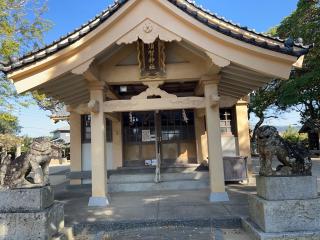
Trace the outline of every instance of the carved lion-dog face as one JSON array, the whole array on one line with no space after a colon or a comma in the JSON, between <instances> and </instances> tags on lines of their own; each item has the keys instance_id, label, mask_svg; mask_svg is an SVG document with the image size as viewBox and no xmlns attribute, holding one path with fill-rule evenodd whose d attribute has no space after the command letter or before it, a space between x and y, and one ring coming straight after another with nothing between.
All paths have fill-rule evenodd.
<instances>
[{"instance_id":1,"label":"carved lion-dog face","mask_svg":"<svg viewBox=\"0 0 320 240\"><path fill-rule=\"evenodd\" d=\"M259 142L266 142L273 138L275 136L279 135L279 134L276 128L272 126L263 126L259 128L257 132L257 138Z\"/></svg>"}]
</instances>

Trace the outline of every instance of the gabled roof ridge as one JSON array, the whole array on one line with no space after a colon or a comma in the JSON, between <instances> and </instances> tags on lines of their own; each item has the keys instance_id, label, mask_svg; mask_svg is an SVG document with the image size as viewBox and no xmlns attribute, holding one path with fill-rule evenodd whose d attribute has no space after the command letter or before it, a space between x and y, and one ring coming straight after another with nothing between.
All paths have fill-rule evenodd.
<instances>
[{"instance_id":1,"label":"gabled roof ridge","mask_svg":"<svg viewBox=\"0 0 320 240\"><path fill-rule=\"evenodd\" d=\"M228 36L250 44L270 50L298 57L307 53L312 46L313 45L305 46L301 43L295 43L292 39L288 44L286 40L260 33L248 28L235 23L217 15L199 5L197 5L195 1L189 0L166 0L197 20L211 28L219 32ZM73 31L62 36L58 39L38 49L29 52L19 57L13 57L7 62L0 61L0 70L6 74L47 57L67 47L85 36L104 22L130 0L115 0L109 7ZM237 28L269 40L277 42L283 46L276 44L271 44L266 41L257 41L253 38L249 39L241 33L235 33L229 29L224 28L215 23L210 22L208 18L204 18L198 13L206 14L218 20ZM189 4L200 12L195 12L188 8L187 4ZM295 51L294 47L301 49Z\"/></svg>"},{"instance_id":2,"label":"gabled roof ridge","mask_svg":"<svg viewBox=\"0 0 320 240\"><path fill-rule=\"evenodd\" d=\"M269 38L269 39L274 41L278 41L282 43L285 43L286 39L283 39L279 37L274 37L269 34L266 34L262 32L259 32L246 26L240 25L242 24L235 23L231 20L227 19L226 18L215 13L208 9L205 9L202 5L198 5L195 0L183 0L185 1L192 5L194 7L211 16L217 19L233 26L257 35L261 36L265 38ZM297 47L299 47L307 49L311 46L309 45L305 45L301 42L294 42L294 46ZM173 0L175 1L177 0Z\"/></svg>"}]
</instances>

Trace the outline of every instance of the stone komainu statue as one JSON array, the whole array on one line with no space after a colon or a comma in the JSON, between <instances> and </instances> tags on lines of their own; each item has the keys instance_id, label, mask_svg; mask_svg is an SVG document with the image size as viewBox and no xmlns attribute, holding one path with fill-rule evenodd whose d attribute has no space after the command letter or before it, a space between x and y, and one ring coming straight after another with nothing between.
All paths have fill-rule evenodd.
<instances>
[{"instance_id":1,"label":"stone komainu statue","mask_svg":"<svg viewBox=\"0 0 320 240\"><path fill-rule=\"evenodd\" d=\"M258 129L257 134L258 149L260 156L260 175L264 176L279 175L312 175L311 170L312 164L309 152L303 145L289 142L282 138L279 134L276 128L271 126L263 126ZM276 173L272 169L272 161L275 156L283 165L278 166Z\"/></svg>"},{"instance_id":2,"label":"stone komainu statue","mask_svg":"<svg viewBox=\"0 0 320 240\"><path fill-rule=\"evenodd\" d=\"M44 186L49 184L49 166L51 159L60 159L62 152L60 146L57 145L50 142L50 140L45 138L36 138L32 143L28 152L13 160L12 160L10 155L2 154L0 157L0 188L10 189L15 188L22 188ZM32 171L34 175L33 178L27 178Z\"/></svg>"}]
</instances>

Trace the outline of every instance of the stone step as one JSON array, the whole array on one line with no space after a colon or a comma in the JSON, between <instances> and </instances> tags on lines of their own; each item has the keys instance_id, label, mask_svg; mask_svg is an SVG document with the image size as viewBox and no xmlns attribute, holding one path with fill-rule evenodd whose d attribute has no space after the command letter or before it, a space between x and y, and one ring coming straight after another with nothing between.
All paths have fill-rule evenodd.
<instances>
[{"instance_id":1,"label":"stone step","mask_svg":"<svg viewBox=\"0 0 320 240\"><path fill-rule=\"evenodd\" d=\"M109 179L109 183L153 183L154 181L155 173L151 174L115 174L111 175ZM161 176L162 181L167 182L171 181L192 180L205 180L205 181L209 179L209 175L208 172L192 172L188 173L162 173Z\"/></svg>"},{"instance_id":2,"label":"stone step","mask_svg":"<svg viewBox=\"0 0 320 240\"><path fill-rule=\"evenodd\" d=\"M149 166L151 167L125 167L119 168L115 170L109 170L108 173L109 175L118 174L141 174L145 173L145 174L149 173L151 174L155 172L155 167L153 166ZM162 167L161 170L162 173L190 173L194 172L199 168L199 164L184 164L186 165L181 165L166 167Z\"/></svg>"},{"instance_id":3,"label":"stone step","mask_svg":"<svg viewBox=\"0 0 320 240\"><path fill-rule=\"evenodd\" d=\"M186 180L170 181L158 183L150 182L143 182L121 183L109 183L108 185L110 193L111 192L130 192L151 191L173 190L185 190L200 189L204 189L209 187L209 179L205 180L205 179L201 180Z\"/></svg>"}]
</instances>

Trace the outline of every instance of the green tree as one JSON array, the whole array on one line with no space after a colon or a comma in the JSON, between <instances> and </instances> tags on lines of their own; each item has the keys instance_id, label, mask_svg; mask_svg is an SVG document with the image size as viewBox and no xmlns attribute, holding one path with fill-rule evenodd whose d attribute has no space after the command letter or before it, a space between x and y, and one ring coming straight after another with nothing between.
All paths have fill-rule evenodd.
<instances>
[{"instance_id":1,"label":"green tree","mask_svg":"<svg viewBox=\"0 0 320 240\"><path fill-rule=\"evenodd\" d=\"M46 111L50 111L53 114L55 114L61 111L65 106L64 104L52 98L47 97L45 94L42 94L37 91L35 91L31 93L38 106L42 109Z\"/></svg>"},{"instance_id":2,"label":"green tree","mask_svg":"<svg viewBox=\"0 0 320 240\"><path fill-rule=\"evenodd\" d=\"M287 108L294 107L299 111L302 118L302 123L305 123L308 119L313 120L320 119L320 37L320 4L319 0L300 0L298 3L297 8L291 15L284 19L276 29L275 34L282 38L291 38L301 42L303 38L304 44L314 44L314 46L306 56L304 61L304 65L302 69L296 69L292 74L289 80L284 82L281 87L277 105L281 108Z\"/></svg>"},{"instance_id":3,"label":"green tree","mask_svg":"<svg viewBox=\"0 0 320 240\"><path fill-rule=\"evenodd\" d=\"M18 119L17 117L12 115L9 113L0 113L0 134L10 134L15 135L20 132L20 128L21 129L19 125Z\"/></svg>"},{"instance_id":4,"label":"green tree","mask_svg":"<svg viewBox=\"0 0 320 240\"><path fill-rule=\"evenodd\" d=\"M43 14L47 11L47 6L46 1L42 0L0 0L0 52L1 60L6 61L18 54L22 54L37 48L43 44L43 33L49 29L51 25L49 21L43 18Z\"/></svg>"},{"instance_id":5,"label":"green tree","mask_svg":"<svg viewBox=\"0 0 320 240\"><path fill-rule=\"evenodd\" d=\"M47 9L46 0L0 0L0 64L5 63L18 56L32 50L39 48L43 43L43 33L50 29L51 23L43 17L43 16ZM23 95L18 95L15 90L11 82L7 80L4 74L0 73L0 114L0 123L2 127L8 126L8 116L15 117L8 113L17 107L22 106L24 107L34 103L29 94ZM15 120L13 128L17 128ZM9 127L6 131L11 131Z\"/></svg>"},{"instance_id":6,"label":"green tree","mask_svg":"<svg viewBox=\"0 0 320 240\"><path fill-rule=\"evenodd\" d=\"M251 137L251 141L254 141L256 137L256 133L259 127L263 124L266 119L273 118L277 118L277 114L273 114L274 111L280 111L277 108L275 103L276 103L278 96L279 89L281 85L281 80L275 80L270 83L266 85L258 90L250 94L249 114L250 113L254 113L256 117L260 118L259 119L254 128ZM272 110L273 107L273 112Z\"/></svg>"},{"instance_id":7,"label":"green tree","mask_svg":"<svg viewBox=\"0 0 320 240\"><path fill-rule=\"evenodd\" d=\"M269 35L278 36L284 39L291 38L298 42L302 42L302 38L305 45L311 44L315 45L305 57L303 69L295 69L292 73L290 79L286 81L275 80L266 86L251 94L250 112L254 113L259 119L251 138L255 138L256 129L261 126L266 118L275 117L270 113L270 109L277 111L285 111L294 108L300 112L301 118L301 122L304 123L309 119L314 120L320 119L320 30L320 5L319 0L300 0L295 11L291 15L287 17L277 26L269 30Z\"/></svg>"},{"instance_id":8,"label":"green tree","mask_svg":"<svg viewBox=\"0 0 320 240\"><path fill-rule=\"evenodd\" d=\"M30 148L31 143L33 142L33 138L27 136L23 136L25 137L22 137L21 152L23 153L27 152Z\"/></svg>"}]
</instances>

